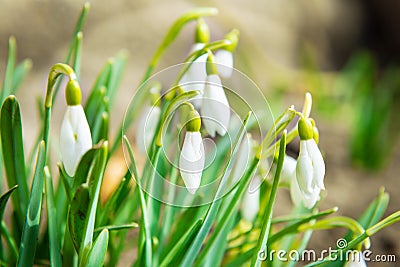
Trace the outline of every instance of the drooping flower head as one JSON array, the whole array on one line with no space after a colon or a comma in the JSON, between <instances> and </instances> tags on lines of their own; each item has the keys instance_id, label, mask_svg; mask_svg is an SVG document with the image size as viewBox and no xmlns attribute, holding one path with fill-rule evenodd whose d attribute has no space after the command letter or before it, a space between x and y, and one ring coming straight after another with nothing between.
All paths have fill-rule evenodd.
<instances>
[{"instance_id":1,"label":"drooping flower head","mask_svg":"<svg viewBox=\"0 0 400 267\"><path fill-rule=\"evenodd\" d=\"M77 80L70 80L66 87L66 96L67 108L61 125L60 136L60 149L62 160L65 170L69 176L74 176L78 164L81 158L92 146L92 141L90 129L81 103L81 90Z\"/></svg>"},{"instance_id":2,"label":"drooping flower head","mask_svg":"<svg viewBox=\"0 0 400 267\"><path fill-rule=\"evenodd\" d=\"M367 265L363 256L363 253L359 251L360 252L354 253L346 253L346 256L347 254L349 258L347 260L345 267L367 267Z\"/></svg>"},{"instance_id":3,"label":"drooping flower head","mask_svg":"<svg viewBox=\"0 0 400 267\"><path fill-rule=\"evenodd\" d=\"M218 75L218 71L215 62L215 58L210 51L207 61L207 75L201 107L201 112L204 119L204 123L207 133L214 137L217 133L222 136L226 133L229 126L230 118L230 108L228 100L226 96L219 76Z\"/></svg>"},{"instance_id":4,"label":"drooping flower head","mask_svg":"<svg viewBox=\"0 0 400 267\"><path fill-rule=\"evenodd\" d=\"M205 155L203 141L200 133L201 121L200 116L196 110L191 110L188 116L188 121L186 125L186 132L179 160L179 169L185 185L187 189L191 194L195 194L201 183L202 172L203 172L205 161Z\"/></svg>"},{"instance_id":5,"label":"drooping flower head","mask_svg":"<svg viewBox=\"0 0 400 267\"><path fill-rule=\"evenodd\" d=\"M233 53L238 43L239 31L236 29L234 29L225 36L225 39L230 41L231 43L230 45L216 51L215 54L216 63L218 64L218 71L220 75L224 78L228 78L231 77L233 70Z\"/></svg>"},{"instance_id":6,"label":"drooping flower head","mask_svg":"<svg viewBox=\"0 0 400 267\"><path fill-rule=\"evenodd\" d=\"M292 181L291 192L292 192L292 196L295 200L302 199L303 204L308 208L312 208L319 199L320 191L325 189L324 185L325 165L323 158L314 138L314 136L315 130L311 119L303 117L298 121L298 130L300 138L300 149L296 169L296 181ZM318 135L315 138L318 139Z\"/></svg>"}]
</instances>

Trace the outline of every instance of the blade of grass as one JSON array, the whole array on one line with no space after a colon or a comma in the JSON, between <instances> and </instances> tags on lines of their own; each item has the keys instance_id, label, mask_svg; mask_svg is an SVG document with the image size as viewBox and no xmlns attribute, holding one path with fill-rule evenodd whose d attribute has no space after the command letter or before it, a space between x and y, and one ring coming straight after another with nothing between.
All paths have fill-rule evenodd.
<instances>
[{"instance_id":1,"label":"blade of grass","mask_svg":"<svg viewBox=\"0 0 400 267\"><path fill-rule=\"evenodd\" d=\"M16 68L14 70L12 82L13 82L12 87L13 91L11 92L14 94L16 94L22 82L27 75L30 70L31 70L32 66L32 61L29 59L25 59L22 63L18 64Z\"/></svg>"},{"instance_id":2,"label":"blade of grass","mask_svg":"<svg viewBox=\"0 0 400 267\"><path fill-rule=\"evenodd\" d=\"M89 250L92 246L93 236L95 223L96 213L100 191L102 181L106 164L107 158L108 146L108 142L106 141L100 146L98 156L88 180L89 192L89 198L88 215L87 219L85 223L84 233L82 243L80 247L79 259L80 263L85 262L88 255Z\"/></svg>"},{"instance_id":3,"label":"blade of grass","mask_svg":"<svg viewBox=\"0 0 400 267\"><path fill-rule=\"evenodd\" d=\"M5 209L7 202L9 199L11 195L14 191L14 190L18 188L18 185L16 185L11 188L5 193L0 197L0 222L2 221Z\"/></svg>"},{"instance_id":4,"label":"blade of grass","mask_svg":"<svg viewBox=\"0 0 400 267\"><path fill-rule=\"evenodd\" d=\"M107 229L109 231L121 230L126 229L130 229L139 227L139 224L138 224L134 222L133 223L120 225L110 225L97 228L94 231L96 232L101 231L105 229Z\"/></svg>"},{"instance_id":5,"label":"blade of grass","mask_svg":"<svg viewBox=\"0 0 400 267\"><path fill-rule=\"evenodd\" d=\"M46 159L45 144L43 140L39 146L38 153L37 162L33 179L31 194L28 206L25 223L22 236L19 252L19 256L17 265L21 267L28 266L32 266L34 262L34 259L38 237L39 227L41 215L42 199L42 195L44 183L44 175L43 173Z\"/></svg>"},{"instance_id":6,"label":"blade of grass","mask_svg":"<svg viewBox=\"0 0 400 267\"><path fill-rule=\"evenodd\" d=\"M18 255L18 251L16 243L11 234L8 230L4 222L5 221L0 221L0 232L3 236L9 248L9 251L11 251L11 253L9 256L12 258L8 259L10 264L9 265L5 264L4 266L8 266L15 265L16 261L17 263ZM0 266L2 266L1 263Z\"/></svg>"},{"instance_id":7,"label":"blade of grass","mask_svg":"<svg viewBox=\"0 0 400 267\"><path fill-rule=\"evenodd\" d=\"M87 258L87 262L85 262L80 266L94 267L103 266L107 251L107 249L109 238L109 233L107 229L103 229L97 238L92 247Z\"/></svg>"},{"instance_id":8,"label":"blade of grass","mask_svg":"<svg viewBox=\"0 0 400 267\"><path fill-rule=\"evenodd\" d=\"M46 205L48 225L49 240L50 258L50 266L62 266L61 251L61 241L59 233L59 225L57 221L57 214L54 197L52 178L48 167L47 165L44 169L45 180L44 181L45 185Z\"/></svg>"},{"instance_id":9,"label":"blade of grass","mask_svg":"<svg viewBox=\"0 0 400 267\"><path fill-rule=\"evenodd\" d=\"M28 202L29 194L28 186L26 176L23 139L22 134L22 126L20 110L18 101L15 96L10 96L5 99L1 109L1 140L4 164L7 176L7 182L9 187L11 187L18 184L19 187L16 194L12 196L13 207L16 212L18 220L18 225L22 226L26 212Z\"/></svg>"},{"instance_id":10,"label":"blade of grass","mask_svg":"<svg viewBox=\"0 0 400 267\"><path fill-rule=\"evenodd\" d=\"M132 173L136 180L138 184L138 191L140 199L140 205L142 213L142 219L141 228L145 238L144 244L145 248L145 266L152 266L152 245L151 238L152 240L150 229L150 224L147 212L146 202L141 186L139 178L136 167L136 163L132 149L130 145L129 141L125 135L123 139L128 151L129 156L131 161L131 167ZM141 256L141 247L139 247L138 255Z\"/></svg>"},{"instance_id":11,"label":"blade of grass","mask_svg":"<svg viewBox=\"0 0 400 267\"><path fill-rule=\"evenodd\" d=\"M3 85L2 89L0 93L0 103L2 103L5 98L12 93L13 89L12 87L13 83L13 75L15 67L16 57L16 42L15 37L11 36L9 39L9 44L8 57L4 78Z\"/></svg>"},{"instance_id":12,"label":"blade of grass","mask_svg":"<svg viewBox=\"0 0 400 267\"><path fill-rule=\"evenodd\" d=\"M188 246L192 241L195 237L199 230L202 224L203 220L199 219L200 220L197 220L179 240L166 256L163 260L159 266L162 267L166 266L170 266L178 264L181 258L184 253L188 248Z\"/></svg>"},{"instance_id":13,"label":"blade of grass","mask_svg":"<svg viewBox=\"0 0 400 267\"><path fill-rule=\"evenodd\" d=\"M286 147L286 136L288 134L284 131L280 140L280 146L278 160L275 174L271 190L269 199L266 210L264 214L264 217L260 235L258 242L256 251L267 251L266 249L268 245L268 240L270 231L273 209L277 192L284 159ZM252 260L251 266L259 267L262 262L258 258L258 253L255 253Z\"/></svg>"}]
</instances>

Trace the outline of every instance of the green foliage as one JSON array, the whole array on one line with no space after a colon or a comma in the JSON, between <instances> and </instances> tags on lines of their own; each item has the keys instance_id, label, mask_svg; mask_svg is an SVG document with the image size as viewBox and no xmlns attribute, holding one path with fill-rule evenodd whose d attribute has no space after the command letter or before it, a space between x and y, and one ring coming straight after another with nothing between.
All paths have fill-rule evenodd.
<instances>
[{"instance_id":1,"label":"green foliage","mask_svg":"<svg viewBox=\"0 0 400 267\"><path fill-rule=\"evenodd\" d=\"M296 206L289 216L273 217L277 193L281 188L281 172L284 165L286 146L298 136L297 127L286 131L297 117L308 117L311 107L311 94L303 114L292 107L285 110L250 150L249 161L236 185L227 190L241 152L241 143L247 133L255 129L256 114L248 110L234 130L233 141L226 136L213 139L218 152L215 156L213 165L202 173L202 184L217 182L210 203L203 203L206 195L198 194L185 205L173 205L175 198L184 201L189 195L178 192L182 178L178 169L179 153L174 154L171 161L163 150L166 144L181 134L173 118L174 111L198 95L198 91L181 92L177 90L159 101L161 113L142 172L136 165L137 153L125 133L135 121L148 97L151 86L144 85L154 71L166 50L174 41L185 25L202 17L216 15L215 8L199 8L183 14L170 28L151 61L138 88L138 93L113 141L109 140L110 111L113 107L127 59L127 53L123 51L105 63L90 91L84 108L94 144L81 158L72 178L67 174L61 161L55 173L51 148L52 106L60 88L63 75L78 83L80 76L83 34L82 30L90 5L85 4L78 19L64 63L57 63L50 69L46 95L39 103L41 118L41 127L32 155L26 163L22 131L22 124L19 104L14 94L31 66L29 60L16 65L16 47L14 38L10 38L9 53L1 96L1 168L5 168L5 177L1 177L1 185L7 180L8 188L0 198L1 236L5 242L0 242L0 265L32 266L38 264L57 266L114 266L119 264L123 251L138 251L130 256L134 266L240 266L245 265L260 266L259 251L273 249L294 249L301 251L305 249L313 231L342 227L350 231L344 236L350 245L341 250L360 249L362 244L367 244L371 235L400 220L399 211L382 219L388 205L389 197L383 190L358 220L333 214L338 208L319 211L317 206L311 210ZM246 222L240 211L250 183L256 175L264 178L261 188L260 207L253 222ZM101 201L101 187L110 186L103 179L112 159L118 156L121 140L129 169L121 177L110 170L109 178L119 181L112 193ZM205 53L232 46L231 40L221 39L207 44L187 57L187 64L176 77L178 81L196 59ZM263 165L268 158L275 158L273 177L269 179ZM321 262L310 263L342 266L345 262L334 261L328 257ZM394 71L388 75L384 86L393 88L392 79L398 73ZM296 263L285 263L267 259L270 266L292 266ZM348 72L348 77L362 83L361 73ZM11 198L10 213L10 220L3 220L9 197ZM372 124L358 129L367 129L382 122L375 118ZM307 74L317 71L310 60ZM165 182L177 185L175 189L166 189ZM310 77L317 87L322 80ZM386 115L386 101L380 110ZM163 197L168 203L156 199L154 195ZM31 188L27 185L34 170ZM42 212L46 212L46 220L41 220ZM156 179L162 173L164 180ZM46 202L43 210L43 195ZM218 174L222 178L216 181Z\"/></svg>"}]
</instances>

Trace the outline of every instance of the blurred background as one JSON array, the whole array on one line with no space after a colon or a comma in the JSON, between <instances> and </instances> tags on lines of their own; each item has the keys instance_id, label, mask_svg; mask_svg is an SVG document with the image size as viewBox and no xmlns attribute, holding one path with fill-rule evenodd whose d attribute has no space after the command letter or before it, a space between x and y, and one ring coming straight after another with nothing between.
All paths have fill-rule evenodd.
<instances>
[{"instance_id":1,"label":"blurred background","mask_svg":"<svg viewBox=\"0 0 400 267\"><path fill-rule=\"evenodd\" d=\"M398 136L400 125L400 30L400 2L395 0L294 0L247 1L243 0L195 1L127 1L113 1L97 0L92 2L83 34L83 49L81 81L82 88L88 92L98 73L108 58L115 56L124 48L129 54L126 69L117 99L118 103L111 112L111 124L115 127L119 125L132 94L139 82L149 61L169 26L181 14L195 6L216 6L220 11L218 16L205 19L211 28L212 41L221 38L234 27L240 30L240 39L235 58L235 67L249 76L263 91L275 115L279 115L288 105L295 104L297 110L301 108L304 93L310 91L314 98L312 117L316 118L320 131L320 146L325 156L327 168L325 197L321 204L322 209L338 206L341 214L357 218L378 193L380 186L384 186L391 196L391 202L387 214L400 209L400 144ZM79 1L23 0L0 0L0 75L4 75L8 46L8 38L12 35L16 37L19 60L30 58L33 64L32 70L22 85L18 96L21 103L26 147L30 149L39 128L36 97L43 97L49 68L54 64L64 60L75 23L83 3ZM194 23L183 31L164 57L158 70L182 62L193 41ZM372 238L372 250L377 254L395 254L400 262L400 227L395 225ZM309 247L325 248L333 245L343 232L325 231L314 235ZM285 213L291 205L288 190L281 190L277 204L284 208L275 210L277 214ZM56 104L53 135L57 135L65 103ZM298 153L298 144L292 144L289 149L293 157ZM389 264L372 264L368 266L396 266Z\"/></svg>"}]
</instances>

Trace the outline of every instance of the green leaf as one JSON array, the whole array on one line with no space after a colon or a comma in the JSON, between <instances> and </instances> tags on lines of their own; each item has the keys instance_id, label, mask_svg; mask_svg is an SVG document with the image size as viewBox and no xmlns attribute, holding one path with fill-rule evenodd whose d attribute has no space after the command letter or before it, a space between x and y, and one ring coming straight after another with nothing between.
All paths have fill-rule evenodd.
<instances>
[{"instance_id":1,"label":"green leaf","mask_svg":"<svg viewBox=\"0 0 400 267\"><path fill-rule=\"evenodd\" d=\"M44 168L45 180L45 185L46 205L48 225L49 240L50 256L50 266L62 266L61 251L61 241L59 233L59 225L57 221L57 214L54 197L52 178L50 172L49 168L47 166Z\"/></svg>"},{"instance_id":2,"label":"green leaf","mask_svg":"<svg viewBox=\"0 0 400 267\"><path fill-rule=\"evenodd\" d=\"M79 253L80 262L84 261L87 255L87 249L90 248L93 240L93 236L95 223L96 213L99 197L101 185L106 165L108 148L107 149L108 143L106 140L98 149L99 151L97 154L96 160L88 178L89 197L88 214L85 223L84 231Z\"/></svg>"},{"instance_id":3,"label":"green leaf","mask_svg":"<svg viewBox=\"0 0 400 267\"><path fill-rule=\"evenodd\" d=\"M87 183L88 179L89 176L92 170L93 166L96 162L96 157L97 159L99 149L97 148L93 148L89 150L84 154L79 162L76 172L73 178L73 182L71 190L72 192L70 193L74 194L79 186L82 184Z\"/></svg>"},{"instance_id":4,"label":"green leaf","mask_svg":"<svg viewBox=\"0 0 400 267\"><path fill-rule=\"evenodd\" d=\"M93 245L91 249L87 258L87 262L82 266L93 267L103 266L104 265L104 261L106 256L109 237L109 233L107 229L104 229L99 235Z\"/></svg>"},{"instance_id":5,"label":"green leaf","mask_svg":"<svg viewBox=\"0 0 400 267\"><path fill-rule=\"evenodd\" d=\"M14 191L14 190L18 188L18 185L15 185L15 186L11 188L5 193L0 197L0 222L1 222L3 217L5 208L8 200L11 195Z\"/></svg>"},{"instance_id":6,"label":"green leaf","mask_svg":"<svg viewBox=\"0 0 400 267\"><path fill-rule=\"evenodd\" d=\"M261 266L261 262L258 258L258 251L267 251L267 247L269 246L269 240L273 209L278 188L279 182L284 160L286 147L286 131L284 131L280 140L280 146L277 166L272 186L270 193L269 199L264 216L260 235L258 241L256 252L252 260L251 266L255 266L257 267Z\"/></svg>"},{"instance_id":7,"label":"green leaf","mask_svg":"<svg viewBox=\"0 0 400 267\"><path fill-rule=\"evenodd\" d=\"M16 94L17 91L22 82L27 75L30 70L31 70L32 66L32 61L29 59L25 59L22 63L18 64L18 66L14 69L13 78L12 82L13 82L12 86L13 90L13 94Z\"/></svg>"},{"instance_id":8,"label":"green leaf","mask_svg":"<svg viewBox=\"0 0 400 267\"><path fill-rule=\"evenodd\" d=\"M96 232L101 231L105 229L107 229L109 231L119 230L130 229L139 227L139 225L137 223L133 222L134 223L119 225L109 225L97 228L94 231Z\"/></svg>"},{"instance_id":9,"label":"green leaf","mask_svg":"<svg viewBox=\"0 0 400 267\"><path fill-rule=\"evenodd\" d=\"M44 168L46 159L45 152L45 143L43 140L39 145L37 162L33 179L31 194L28 206L25 223L20 246L18 262L18 266L24 267L25 266L32 266L34 262L34 259L38 238L39 227L41 215L42 199L42 195L44 183Z\"/></svg>"},{"instance_id":10,"label":"green leaf","mask_svg":"<svg viewBox=\"0 0 400 267\"><path fill-rule=\"evenodd\" d=\"M124 51L119 52L115 59L113 61L112 66L108 80L107 87L107 95L109 99L110 105L111 107L114 101L115 95L119 86L126 63L128 54L127 51L123 50Z\"/></svg>"},{"instance_id":11,"label":"green leaf","mask_svg":"<svg viewBox=\"0 0 400 267\"><path fill-rule=\"evenodd\" d=\"M136 180L138 184L138 190L142 215L141 229L141 235L145 237L144 243L139 240L139 245L138 250L139 260L141 260L141 255L143 247L145 248L145 266L152 266L152 239L149 218L147 212L147 205L145 199L140 182L140 180L137 172L136 163L132 149L132 148L126 136L124 136L123 139L126 146L128 150L129 158L130 156L131 164L129 169L132 173Z\"/></svg>"},{"instance_id":12,"label":"green leaf","mask_svg":"<svg viewBox=\"0 0 400 267\"><path fill-rule=\"evenodd\" d=\"M85 229L85 224L88 216L89 200L89 189L87 184L81 184L77 189L72 200L68 217L68 225L71 235L76 251L79 251Z\"/></svg>"},{"instance_id":13,"label":"green leaf","mask_svg":"<svg viewBox=\"0 0 400 267\"><path fill-rule=\"evenodd\" d=\"M181 261L182 257L186 251L189 247L188 247L192 242L199 230L202 224L203 219L199 219L188 229L186 233L182 235L182 237L178 240L170 251L163 260L160 265L160 267L167 266L177 265Z\"/></svg>"},{"instance_id":14,"label":"green leaf","mask_svg":"<svg viewBox=\"0 0 400 267\"><path fill-rule=\"evenodd\" d=\"M5 99L1 109L1 120L0 124L1 130L1 140L4 164L7 176L7 181L9 188L17 185L19 186L17 193L12 196L13 207L16 212L19 223L18 224L22 226L26 212L27 204L28 204L29 192L27 183L22 132L22 125L19 104L15 96L10 96Z\"/></svg>"},{"instance_id":15,"label":"green leaf","mask_svg":"<svg viewBox=\"0 0 400 267\"><path fill-rule=\"evenodd\" d=\"M9 95L12 94L13 90L12 86L13 84L13 75L15 66L16 58L16 43L15 39L12 35L9 39L9 47L7 64L5 72L3 85L0 96L0 102L2 103L5 98Z\"/></svg>"}]
</instances>

